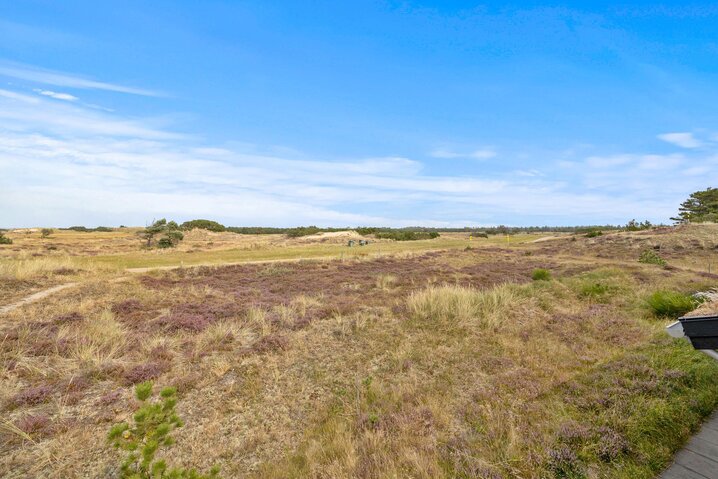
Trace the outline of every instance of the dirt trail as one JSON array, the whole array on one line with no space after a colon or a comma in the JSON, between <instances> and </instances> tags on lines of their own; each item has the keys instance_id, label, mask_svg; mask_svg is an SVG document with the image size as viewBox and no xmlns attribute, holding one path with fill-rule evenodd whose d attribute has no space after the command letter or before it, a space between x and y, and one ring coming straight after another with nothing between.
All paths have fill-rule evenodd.
<instances>
[{"instance_id":1,"label":"dirt trail","mask_svg":"<svg viewBox=\"0 0 718 479\"><path fill-rule=\"evenodd\" d=\"M66 283L35 293L9 305L0 306L0 314L4 314L12 311L24 305L37 301L62 290L78 285L78 283Z\"/></svg>"}]
</instances>

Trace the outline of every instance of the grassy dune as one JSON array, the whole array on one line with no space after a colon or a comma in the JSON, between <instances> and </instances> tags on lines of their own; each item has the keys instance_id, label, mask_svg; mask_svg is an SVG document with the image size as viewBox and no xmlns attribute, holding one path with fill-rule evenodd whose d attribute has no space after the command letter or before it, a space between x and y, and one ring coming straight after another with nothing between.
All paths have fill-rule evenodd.
<instances>
[{"instance_id":1,"label":"grassy dune","mask_svg":"<svg viewBox=\"0 0 718 479\"><path fill-rule=\"evenodd\" d=\"M662 331L669 318L657 317L646 301L656 291L693 292L715 286L715 277L689 269L665 269L632 261L633 242L612 238L613 258L592 257L609 246L591 239L559 239L560 254L553 242L463 245L451 248L446 238L440 251L426 251L431 243L391 243L397 254L277 263L189 268L130 275L110 267L96 277L88 271L66 275L79 280L79 286L20 308L0 318L0 408L0 474L4 477L113 477L120 459L104 440L110 425L128 418L137 405L132 396L133 385L145 380L179 388L179 413L187 424L174 434L177 442L166 454L169 463L206 469L218 463L225 477L270 478L498 477L655 478L686 438L718 404L718 364ZM309 257L341 246L308 244L281 255ZM691 252L661 247L670 264ZM531 281L537 268L549 270L552 280ZM239 253L229 248L208 252L220 259ZM45 272L68 266L47 262ZM23 277L36 281L40 267ZM196 253L172 252L172 259Z\"/></svg>"}]
</instances>

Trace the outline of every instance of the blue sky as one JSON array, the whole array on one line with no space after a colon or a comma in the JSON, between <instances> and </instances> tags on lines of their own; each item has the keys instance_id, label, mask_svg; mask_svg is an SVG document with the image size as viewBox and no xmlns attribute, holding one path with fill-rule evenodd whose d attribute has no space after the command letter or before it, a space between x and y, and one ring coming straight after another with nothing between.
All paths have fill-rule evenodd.
<instances>
[{"instance_id":1,"label":"blue sky","mask_svg":"<svg viewBox=\"0 0 718 479\"><path fill-rule=\"evenodd\" d=\"M666 222L689 192L718 185L718 7L698 4L610 6L581 2L579 6L520 3L427 2L53 1L29 1L0 3L0 226L141 225L161 216L181 221L202 216L233 225L427 225L436 226L624 223L632 218Z\"/></svg>"}]
</instances>

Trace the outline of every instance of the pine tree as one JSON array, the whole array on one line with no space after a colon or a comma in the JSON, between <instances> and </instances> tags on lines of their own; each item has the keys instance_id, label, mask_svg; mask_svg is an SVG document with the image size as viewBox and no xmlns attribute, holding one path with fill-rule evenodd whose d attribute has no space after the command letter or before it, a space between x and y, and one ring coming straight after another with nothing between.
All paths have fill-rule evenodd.
<instances>
[{"instance_id":1,"label":"pine tree","mask_svg":"<svg viewBox=\"0 0 718 479\"><path fill-rule=\"evenodd\" d=\"M133 416L133 424L125 422L114 425L109 432L108 439L115 448L126 451L127 455L120 467L120 478L125 479L219 479L219 467L213 467L208 474L199 473L195 469L169 468L164 459L154 460L158 450L171 446L175 442L170 434L175 429L184 425L175 410L177 401L175 388L164 388L160 393L160 401L151 401L153 385L149 381L136 385L135 396L141 404Z\"/></svg>"},{"instance_id":2,"label":"pine tree","mask_svg":"<svg viewBox=\"0 0 718 479\"><path fill-rule=\"evenodd\" d=\"M691 194L689 198L680 205L679 209L679 213L677 217L671 218L671 220L681 223L713 221L718 221L718 189L710 187L705 190L695 192Z\"/></svg>"}]
</instances>

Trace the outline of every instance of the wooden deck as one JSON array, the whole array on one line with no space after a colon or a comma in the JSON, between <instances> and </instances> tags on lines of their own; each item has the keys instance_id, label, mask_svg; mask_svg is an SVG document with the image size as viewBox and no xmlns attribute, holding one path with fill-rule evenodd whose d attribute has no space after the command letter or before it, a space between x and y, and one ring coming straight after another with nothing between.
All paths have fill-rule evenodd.
<instances>
[{"instance_id":1,"label":"wooden deck","mask_svg":"<svg viewBox=\"0 0 718 479\"><path fill-rule=\"evenodd\" d=\"M700 431L690 439L684 448L677 453L674 459L674 463L659 476L660 479L718 479L718 413L714 413L703 425Z\"/></svg>"}]
</instances>

